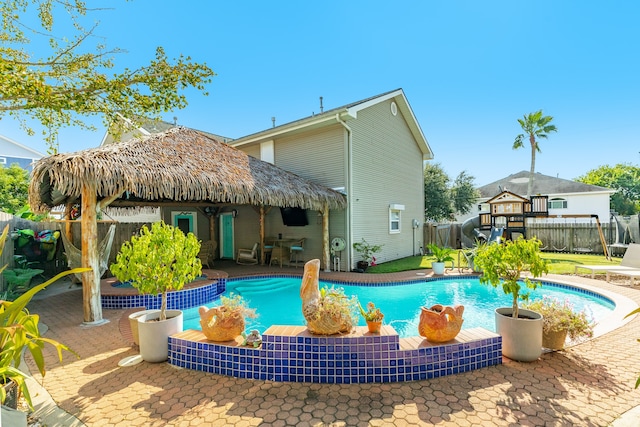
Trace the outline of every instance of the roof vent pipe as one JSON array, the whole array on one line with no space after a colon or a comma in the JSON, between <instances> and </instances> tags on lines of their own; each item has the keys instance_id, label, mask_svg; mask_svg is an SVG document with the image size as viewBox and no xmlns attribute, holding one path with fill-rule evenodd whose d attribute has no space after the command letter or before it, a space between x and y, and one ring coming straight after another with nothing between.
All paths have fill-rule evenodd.
<instances>
[{"instance_id":1,"label":"roof vent pipe","mask_svg":"<svg viewBox=\"0 0 640 427\"><path fill-rule=\"evenodd\" d=\"M272 123L272 127L275 128L275 123L276 119L273 115L271 118Z\"/></svg>"},{"instance_id":2,"label":"roof vent pipe","mask_svg":"<svg viewBox=\"0 0 640 427\"><path fill-rule=\"evenodd\" d=\"M323 97L321 96L319 97L320 101L320 113L323 113Z\"/></svg>"}]
</instances>

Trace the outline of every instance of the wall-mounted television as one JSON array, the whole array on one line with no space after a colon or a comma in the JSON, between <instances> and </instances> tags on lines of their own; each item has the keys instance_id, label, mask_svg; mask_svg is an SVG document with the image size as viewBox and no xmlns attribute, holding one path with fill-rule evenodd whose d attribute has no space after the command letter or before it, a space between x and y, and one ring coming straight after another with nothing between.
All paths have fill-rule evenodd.
<instances>
[{"instance_id":1,"label":"wall-mounted television","mask_svg":"<svg viewBox=\"0 0 640 427\"><path fill-rule=\"evenodd\" d=\"M283 224L286 226L304 226L308 225L308 221L306 213L306 210L296 207L292 208L284 207L280 207Z\"/></svg>"}]
</instances>

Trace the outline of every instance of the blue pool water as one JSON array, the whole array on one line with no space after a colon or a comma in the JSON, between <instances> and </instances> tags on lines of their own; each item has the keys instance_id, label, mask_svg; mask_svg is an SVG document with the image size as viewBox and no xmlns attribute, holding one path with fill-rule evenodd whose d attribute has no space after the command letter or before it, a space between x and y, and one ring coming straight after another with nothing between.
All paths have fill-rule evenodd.
<instances>
[{"instance_id":1,"label":"blue pool water","mask_svg":"<svg viewBox=\"0 0 640 427\"><path fill-rule=\"evenodd\" d=\"M372 300L385 315L384 323L392 326L398 333L400 337L416 336L422 306L430 307L435 304L450 305L462 304L465 308L463 329L481 327L495 332L494 311L497 307L511 306L513 298L504 294L501 288L480 284L478 278L454 278L450 279L406 284L376 286L332 285L344 289L346 296L356 295L363 306ZM230 280L227 284L226 295L232 293L242 295L250 307L256 309L258 317L254 319L247 319L247 330L258 329L262 334L270 325L306 325L301 312L301 300L299 295L301 282L301 278L251 278L247 279ZM547 296L563 301L569 300L576 310L585 310L588 316L596 322L610 313L615 307L609 300L568 287L544 283L542 287L530 292L530 299L534 300ZM198 307L184 310L184 329L200 329ZM332 287L331 283L320 281L320 286ZM206 305L210 307L219 305L219 300ZM360 325L366 325L365 321L360 317Z\"/></svg>"}]
</instances>

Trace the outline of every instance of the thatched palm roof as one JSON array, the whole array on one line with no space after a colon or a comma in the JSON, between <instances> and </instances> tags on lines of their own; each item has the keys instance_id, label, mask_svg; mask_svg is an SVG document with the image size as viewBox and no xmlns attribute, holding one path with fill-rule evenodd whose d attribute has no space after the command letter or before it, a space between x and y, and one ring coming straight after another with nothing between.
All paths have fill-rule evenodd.
<instances>
[{"instance_id":1,"label":"thatched palm roof","mask_svg":"<svg viewBox=\"0 0 640 427\"><path fill-rule=\"evenodd\" d=\"M346 207L346 197L331 189L311 182L266 162L254 158L224 143L191 129L178 127L149 137L66 154L57 154L39 160L34 167L29 192L29 202L34 212L44 212L58 205L76 202L80 197L83 183L95 181L99 200L122 194L117 200L137 201L141 205L169 201L245 204L286 207L300 207L305 209L322 210L326 204L331 209L342 209Z\"/></svg>"}]
</instances>

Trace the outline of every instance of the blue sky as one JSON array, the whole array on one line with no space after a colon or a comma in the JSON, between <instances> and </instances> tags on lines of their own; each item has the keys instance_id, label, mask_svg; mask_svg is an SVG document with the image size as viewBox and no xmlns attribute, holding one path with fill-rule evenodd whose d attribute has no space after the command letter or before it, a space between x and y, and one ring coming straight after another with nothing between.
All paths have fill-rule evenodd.
<instances>
[{"instance_id":1,"label":"blue sky","mask_svg":"<svg viewBox=\"0 0 640 427\"><path fill-rule=\"evenodd\" d=\"M466 170L480 187L514 172L530 169L530 149L511 150L514 138L521 130L516 119L539 109L552 116L559 131L540 143L542 151L536 157L536 172L572 179L604 164L640 164L640 2L552 1L476 1L232 2L210 1L168 2L137 0L106 2L111 8L92 14L90 19L101 21L96 32L110 46L129 51L116 57L117 66L134 68L151 60L156 46L164 46L169 57L185 54L217 71L206 97L195 91L188 92L189 105L186 109L166 114L163 119L198 129L235 138L271 127L271 117L281 124L319 112L319 96L323 97L326 110L402 87L438 161L452 178ZM99 145L104 129L96 133L62 130L59 141L60 151L74 151ZM44 153L47 147L39 137L29 137L7 118L0 119L0 133Z\"/></svg>"}]
</instances>

